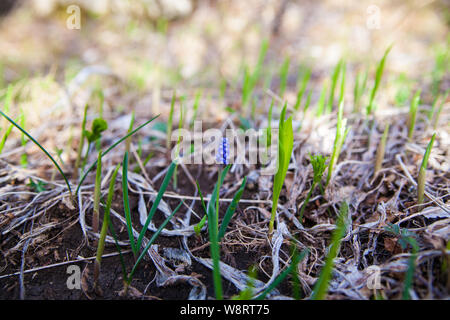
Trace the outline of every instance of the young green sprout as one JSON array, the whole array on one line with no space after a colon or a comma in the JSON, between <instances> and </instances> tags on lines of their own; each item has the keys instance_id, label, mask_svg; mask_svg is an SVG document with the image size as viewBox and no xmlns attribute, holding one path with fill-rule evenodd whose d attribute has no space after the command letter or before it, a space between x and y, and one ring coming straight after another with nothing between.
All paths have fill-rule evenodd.
<instances>
[{"instance_id":1,"label":"young green sprout","mask_svg":"<svg viewBox=\"0 0 450 320\"><path fill-rule=\"evenodd\" d=\"M325 186L328 186L332 176L333 168L337 161L339 157L340 153L342 147L349 130L346 126L347 119L343 119L343 112L344 104L343 100L340 101L338 112L338 117L337 121L336 134L332 154L328 167L328 171L327 178Z\"/></svg>"},{"instance_id":2,"label":"young green sprout","mask_svg":"<svg viewBox=\"0 0 450 320\"><path fill-rule=\"evenodd\" d=\"M101 179L102 163L101 158L102 160L102 151L100 150L98 154L97 168L96 173L95 184L94 195L93 212L92 229L94 233L98 233L99 221L99 209L100 205L101 187Z\"/></svg>"},{"instance_id":3,"label":"young green sprout","mask_svg":"<svg viewBox=\"0 0 450 320\"><path fill-rule=\"evenodd\" d=\"M332 272L334 265L334 260L338 255L342 239L346 233L346 221L348 213L348 205L344 200L341 205L340 211L337 220L336 224L336 228L333 232L332 236L331 243L325 262L325 264L322 269L319 278L315 284L311 298L313 300L323 300L328 292L329 282L331 278Z\"/></svg>"},{"instance_id":4,"label":"young green sprout","mask_svg":"<svg viewBox=\"0 0 450 320\"><path fill-rule=\"evenodd\" d=\"M287 119L285 119L287 105L285 104L280 116L279 123L279 129L278 157L277 161L278 165L278 169L275 175L274 180L273 189L272 204L271 217L269 225L269 235L273 234L274 227L274 223L278 205L280 195L288 169L292 153L294 140L293 135L292 116Z\"/></svg>"},{"instance_id":5,"label":"young green sprout","mask_svg":"<svg viewBox=\"0 0 450 320\"><path fill-rule=\"evenodd\" d=\"M173 122L174 108L175 103L176 99L176 92L174 91L172 96L170 110L169 116L167 124L167 129L166 146L167 152L169 152L171 148L171 139Z\"/></svg>"},{"instance_id":6,"label":"young green sprout","mask_svg":"<svg viewBox=\"0 0 450 320\"><path fill-rule=\"evenodd\" d=\"M303 214L311 196L317 184L320 183L324 172L327 166L325 165L327 158L321 155L310 155L310 159L313 170L314 175L313 177L313 181L311 185L311 187L303 203L300 211L299 218L300 223L302 223L303 219Z\"/></svg>"},{"instance_id":7,"label":"young green sprout","mask_svg":"<svg viewBox=\"0 0 450 320\"><path fill-rule=\"evenodd\" d=\"M199 105L202 94L202 90L198 90L195 95L195 97L193 107L193 114L191 120L189 124L189 127L192 129L197 118L198 110ZM226 81L225 84L226 86Z\"/></svg>"},{"instance_id":8,"label":"young green sprout","mask_svg":"<svg viewBox=\"0 0 450 320\"><path fill-rule=\"evenodd\" d=\"M77 157L76 159L74 171L76 176L78 176L78 172L81 160L83 147L84 147L85 134L86 130L86 126L87 114L88 104L86 104L84 109L83 120L82 119L81 134L80 141L77 152Z\"/></svg>"},{"instance_id":9,"label":"young green sprout","mask_svg":"<svg viewBox=\"0 0 450 320\"><path fill-rule=\"evenodd\" d=\"M447 100L450 90L450 89L447 89L446 93L445 93L438 109L434 117L433 129L436 130L438 123L439 123L440 115L443 109L443 107Z\"/></svg>"},{"instance_id":10,"label":"young green sprout","mask_svg":"<svg viewBox=\"0 0 450 320\"><path fill-rule=\"evenodd\" d=\"M297 110L298 110L300 106L301 102L302 99L307 86L310 79L311 73L311 71L308 67L304 72L299 89L297 95L296 104L295 102L294 109Z\"/></svg>"},{"instance_id":11,"label":"young green sprout","mask_svg":"<svg viewBox=\"0 0 450 320\"><path fill-rule=\"evenodd\" d=\"M331 112L333 108L334 98L336 85L337 85L338 78L341 71L342 64L343 62L341 58L337 64L334 69L331 80L331 85L329 95L327 108L327 112Z\"/></svg>"},{"instance_id":12,"label":"young green sprout","mask_svg":"<svg viewBox=\"0 0 450 320\"><path fill-rule=\"evenodd\" d=\"M353 112L357 113L358 112L360 111L360 102L362 97L365 92L366 88L368 71L366 70L362 76L361 77L361 73L358 73L356 76L354 90L354 103Z\"/></svg>"},{"instance_id":13,"label":"young green sprout","mask_svg":"<svg viewBox=\"0 0 450 320\"><path fill-rule=\"evenodd\" d=\"M97 118L93 120L91 131L86 130L84 131L84 135L86 138L88 142L88 147L87 145L86 153L83 160L82 167L82 171L86 165L89 153L90 150L92 145L101 138L101 133L106 130L107 130L108 126L106 121L101 118Z\"/></svg>"},{"instance_id":14,"label":"young green sprout","mask_svg":"<svg viewBox=\"0 0 450 320\"><path fill-rule=\"evenodd\" d=\"M259 52L258 61L252 74L247 66L244 70L244 76L242 88L242 108L244 112L244 116L248 116L248 106L251 100L252 94L255 86L258 82L261 76L264 60L268 49L269 43L267 39L264 39L261 44Z\"/></svg>"},{"instance_id":15,"label":"young green sprout","mask_svg":"<svg viewBox=\"0 0 450 320\"><path fill-rule=\"evenodd\" d=\"M378 173L381 169L383 160L384 160L385 150L389 129L389 124L386 124L383 134L378 146L376 153L375 165L374 170L374 176L376 177Z\"/></svg>"},{"instance_id":16,"label":"young green sprout","mask_svg":"<svg viewBox=\"0 0 450 320\"><path fill-rule=\"evenodd\" d=\"M280 69L280 84L279 93L280 97L283 97L286 90L288 78L288 76L290 61L289 57L286 57Z\"/></svg>"},{"instance_id":17,"label":"young green sprout","mask_svg":"<svg viewBox=\"0 0 450 320\"><path fill-rule=\"evenodd\" d=\"M133 109L131 116L129 127L127 133L130 133L132 130L134 125L135 119L135 112ZM131 140L131 136L126 139L126 145L125 149L129 154L130 150Z\"/></svg>"},{"instance_id":18,"label":"young green sprout","mask_svg":"<svg viewBox=\"0 0 450 320\"><path fill-rule=\"evenodd\" d=\"M411 101L410 106L408 122L408 139L411 141L413 134L417 116L418 107L420 99L420 96L421 90L417 90Z\"/></svg>"},{"instance_id":19,"label":"young green sprout","mask_svg":"<svg viewBox=\"0 0 450 320\"><path fill-rule=\"evenodd\" d=\"M317 104L317 108L316 115L317 117L322 116L325 108L326 96L327 88L327 84L326 80L323 84L319 99Z\"/></svg>"},{"instance_id":20,"label":"young green sprout","mask_svg":"<svg viewBox=\"0 0 450 320\"><path fill-rule=\"evenodd\" d=\"M375 97L380 85L385 65L386 58L392 47L392 45L390 45L386 50L382 58L379 62L376 71L374 86L373 85L369 99L369 103L366 108L366 113L367 115L371 115L374 109L374 101Z\"/></svg>"},{"instance_id":21,"label":"young green sprout","mask_svg":"<svg viewBox=\"0 0 450 320\"><path fill-rule=\"evenodd\" d=\"M418 204L422 204L424 200L424 194L426 178L426 170L429 158L434 142L436 134L437 133L434 133L428 145L424 154L423 158L419 171L418 184L417 188L418 196Z\"/></svg>"},{"instance_id":22,"label":"young green sprout","mask_svg":"<svg viewBox=\"0 0 450 320\"><path fill-rule=\"evenodd\" d=\"M110 217L110 212L112 203L112 199L114 194L114 186L117 174L121 164L118 164L115 169L112 175L109 187L109 189L103 220L102 227L100 235L98 242L96 258L94 266L94 291L95 289L98 293L100 290L98 283L99 273L100 275L101 264L105 243ZM102 162L100 158L98 162Z\"/></svg>"}]
</instances>

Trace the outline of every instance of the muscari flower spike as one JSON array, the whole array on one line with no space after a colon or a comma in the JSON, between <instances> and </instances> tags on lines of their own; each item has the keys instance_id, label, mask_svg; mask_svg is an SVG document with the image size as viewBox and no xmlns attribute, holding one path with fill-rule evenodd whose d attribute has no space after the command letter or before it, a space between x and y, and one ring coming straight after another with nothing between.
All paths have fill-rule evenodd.
<instances>
[{"instance_id":1,"label":"muscari flower spike","mask_svg":"<svg viewBox=\"0 0 450 320\"><path fill-rule=\"evenodd\" d=\"M229 161L229 143L227 138L222 138L222 140L218 147L216 155L216 161L221 164L227 165Z\"/></svg>"}]
</instances>

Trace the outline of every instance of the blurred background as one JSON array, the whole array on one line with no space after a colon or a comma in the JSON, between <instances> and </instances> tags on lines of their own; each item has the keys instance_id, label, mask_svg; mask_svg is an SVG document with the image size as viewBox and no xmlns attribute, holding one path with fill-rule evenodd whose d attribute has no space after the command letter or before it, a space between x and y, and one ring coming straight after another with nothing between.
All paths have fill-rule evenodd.
<instances>
[{"instance_id":1,"label":"blurred background","mask_svg":"<svg viewBox=\"0 0 450 320\"><path fill-rule=\"evenodd\" d=\"M163 90L176 88L180 93L195 88L217 89L221 86L227 86L229 95L237 94L246 67L252 68L257 62L259 49L264 38L270 41L269 49L264 62L265 73L270 85L277 87L277 74L284 60L290 59L287 99L291 88L295 89L301 66L312 68L312 85L318 84L316 91L313 86L312 101L317 100L323 79L330 76L333 68L341 57L347 61L348 72L353 73L368 69L372 75L376 63L390 44L394 45L387 62L385 75L388 82L397 84L383 93L390 95L386 103L406 104L411 92L420 82L422 86L448 87L449 35L448 31L450 22L449 1L335 0L320 1L278 0L71 0L2 0L0 6L2 14L0 25L0 89L10 82L39 78L39 89L29 88L30 93L23 103L25 108L30 99L39 99L38 103L31 101L33 108L48 107L61 100L56 90L66 90L71 81L87 66L101 66L105 68L91 73L95 75L104 71L118 79L126 88L109 87L105 92L107 103L121 105L152 105L155 111L161 111L159 104L167 94ZM74 105L83 104L83 99L70 92ZM84 82L79 85L93 86L92 82ZM423 100L433 99L425 94Z\"/></svg>"}]
</instances>

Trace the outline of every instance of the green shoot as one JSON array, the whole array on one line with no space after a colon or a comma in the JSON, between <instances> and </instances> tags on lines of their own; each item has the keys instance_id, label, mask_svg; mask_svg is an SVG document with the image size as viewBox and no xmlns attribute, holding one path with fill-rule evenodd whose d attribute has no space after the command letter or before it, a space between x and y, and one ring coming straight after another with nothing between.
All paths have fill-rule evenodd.
<instances>
[{"instance_id":1,"label":"green shoot","mask_svg":"<svg viewBox=\"0 0 450 320\"><path fill-rule=\"evenodd\" d=\"M91 131L85 130L84 134L88 141L88 146L86 150L86 153L83 160L82 167L82 171L86 165L86 164L91 146L98 141L101 137L101 133L106 130L108 126L106 121L101 118L97 118L93 120Z\"/></svg>"},{"instance_id":2,"label":"green shoot","mask_svg":"<svg viewBox=\"0 0 450 320\"><path fill-rule=\"evenodd\" d=\"M309 69L310 68L306 69L303 75L299 89L297 95L296 104L295 102L294 109L297 110L298 110L301 103L301 101L307 86L310 79L311 74L311 70Z\"/></svg>"},{"instance_id":3,"label":"green shoot","mask_svg":"<svg viewBox=\"0 0 450 320\"><path fill-rule=\"evenodd\" d=\"M313 300L323 300L327 294L328 290L329 283L334 265L334 260L337 256L339 251L341 242L346 232L346 220L348 213L348 204L343 200L340 210L338 218L337 217L336 228L332 235L331 244L325 262L325 264L322 269L319 278L315 284L311 298Z\"/></svg>"},{"instance_id":4,"label":"green shoot","mask_svg":"<svg viewBox=\"0 0 450 320\"><path fill-rule=\"evenodd\" d=\"M122 189L123 197L124 211L127 224L127 230L129 238L132 251L136 258L139 248L135 244L135 240L132 231L132 224L128 192L128 152L125 152L122 164Z\"/></svg>"},{"instance_id":5,"label":"green shoot","mask_svg":"<svg viewBox=\"0 0 450 320\"><path fill-rule=\"evenodd\" d=\"M422 204L424 200L424 194L426 178L426 170L429 158L434 142L436 134L434 133L427 147L423 157L422 163L419 170L418 184L417 188L418 196L418 204Z\"/></svg>"},{"instance_id":6,"label":"green shoot","mask_svg":"<svg viewBox=\"0 0 450 320\"><path fill-rule=\"evenodd\" d=\"M244 177L243 182L242 182L240 187L234 196L229 206L228 207L224 217L221 224L218 235L218 241L220 242L221 238L225 235L225 232L230 221L232 217L236 210L238 204L240 200L246 185L247 177Z\"/></svg>"},{"instance_id":7,"label":"green shoot","mask_svg":"<svg viewBox=\"0 0 450 320\"><path fill-rule=\"evenodd\" d=\"M196 183L197 188L201 201L202 206L204 210L205 214L199 223L195 226L194 225L194 230L197 236L200 236L201 229L202 229L206 222L207 214L207 210L203 196L198 182L197 180Z\"/></svg>"},{"instance_id":8,"label":"green shoot","mask_svg":"<svg viewBox=\"0 0 450 320\"><path fill-rule=\"evenodd\" d=\"M195 122L197 118L198 109L200 100L202 95L202 91L200 90L199 89L196 93L194 101L193 110L193 115L189 124L189 127L192 128L193 128ZM225 83L226 85L226 82Z\"/></svg>"},{"instance_id":9,"label":"green shoot","mask_svg":"<svg viewBox=\"0 0 450 320\"><path fill-rule=\"evenodd\" d=\"M235 300L251 300L253 296L254 287L254 283L257 276L257 268L254 266L250 266L248 274L247 287L243 290L237 295L234 296L230 299Z\"/></svg>"},{"instance_id":10,"label":"green shoot","mask_svg":"<svg viewBox=\"0 0 450 320\"><path fill-rule=\"evenodd\" d=\"M280 97L283 97L287 86L288 76L290 60L289 57L286 57L280 69L280 84L279 93Z\"/></svg>"},{"instance_id":11,"label":"green shoot","mask_svg":"<svg viewBox=\"0 0 450 320\"><path fill-rule=\"evenodd\" d=\"M149 212L145 223L139 235L138 239L136 243L136 248L138 249L140 248L146 231L155 213L164 194L174 173L174 170L176 165L173 161L169 167L165 177L163 181L156 197Z\"/></svg>"},{"instance_id":12,"label":"green shoot","mask_svg":"<svg viewBox=\"0 0 450 320\"><path fill-rule=\"evenodd\" d=\"M82 154L82 150L84 146L84 141L85 137L86 127L87 113L88 105L86 104L84 109L84 113L82 122L81 133L80 142L78 147L77 156L75 164L75 171L74 169L75 175L78 175L78 172L80 164Z\"/></svg>"},{"instance_id":13,"label":"green shoot","mask_svg":"<svg viewBox=\"0 0 450 320\"><path fill-rule=\"evenodd\" d=\"M411 101L410 106L408 122L408 139L411 140L413 135L415 125L416 121L418 107L420 99L420 96L421 90L417 90Z\"/></svg>"},{"instance_id":14,"label":"green shoot","mask_svg":"<svg viewBox=\"0 0 450 320\"><path fill-rule=\"evenodd\" d=\"M341 60L339 60L333 71L332 77L331 80L331 84L328 101L327 110L330 114L331 110L332 112L334 100L335 90L337 83L338 78L341 71L341 69L343 61Z\"/></svg>"},{"instance_id":15,"label":"green shoot","mask_svg":"<svg viewBox=\"0 0 450 320\"><path fill-rule=\"evenodd\" d=\"M360 102L361 98L365 92L366 88L368 71L367 73L367 69L364 74L362 76L359 72L356 76L354 90L354 105L353 112L357 113L358 112L360 111Z\"/></svg>"},{"instance_id":16,"label":"green shoot","mask_svg":"<svg viewBox=\"0 0 450 320\"><path fill-rule=\"evenodd\" d=\"M180 105L180 111L178 128L180 131L183 127L184 119L184 106L182 102ZM173 187L176 191L177 187L177 181L178 183L177 177L178 165L176 165L175 170L173 181ZM179 135L178 138L176 148L176 155L175 155L178 159L179 154L179 150L181 141L181 135ZM180 100L182 101L185 99L183 98Z\"/></svg>"},{"instance_id":17,"label":"green shoot","mask_svg":"<svg viewBox=\"0 0 450 320\"><path fill-rule=\"evenodd\" d=\"M13 125L29 138L33 143L41 149L52 162L56 167L60 173L63 177L70 193L72 196L72 192L69 181L61 168L53 157L47 152L45 148L41 145L27 132L19 125L13 120L0 110L0 114L4 117Z\"/></svg>"},{"instance_id":18,"label":"green shoot","mask_svg":"<svg viewBox=\"0 0 450 320\"><path fill-rule=\"evenodd\" d=\"M135 119L135 112L133 109L131 116L131 118L129 126L127 133L130 133L132 130L134 125ZM131 141L131 136L126 139L126 145L125 149L129 154Z\"/></svg>"},{"instance_id":19,"label":"green shoot","mask_svg":"<svg viewBox=\"0 0 450 320\"><path fill-rule=\"evenodd\" d=\"M341 149L347 135L348 131L346 124L347 120L343 118L343 110L344 104L343 100L340 101L338 112L338 117L337 121L336 134L332 154L330 162L328 168L328 173L325 187L329 184L333 172L333 168L337 161L339 157Z\"/></svg>"},{"instance_id":20,"label":"green shoot","mask_svg":"<svg viewBox=\"0 0 450 320\"><path fill-rule=\"evenodd\" d=\"M384 69L386 58L392 47L392 45L390 45L386 50L382 58L379 62L376 71L374 86L371 91L370 97L369 100L369 104L367 105L366 112L367 115L371 115L374 109L374 100L380 84Z\"/></svg>"},{"instance_id":21,"label":"green shoot","mask_svg":"<svg viewBox=\"0 0 450 320\"><path fill-rule=\"evenodd\" d=\"M173 211L164 221L152 236L142 252L138 258L137 258L135 263L132 269L128 275L128 276L124 278L125 289L125 293L131 282L132 280L135 272L139 264L142 260L149 249L164 228L177 212L183 203L184 202L180 202L180 203Z\"/></svg>"},{"instance_id":22,"label":"green shoot","mask_svg":"<svg viewBox=\"0 0 450 320\"><path fill-rule=\"evenodd\" d=\"M110 211L113 197L114 193L114 186L117 174L121 164L118 164L115 169L112 175L110 183L106 206L105 208L102 226L100 237L98 242L96 258L94 268L94 287L97 291L98 287L98 279L100 272L102 256L103 254L105 243L110 217Z\"/></svg>"},{"instance_id":23,"label":"green shoot","mask_svg":"<svg viewBox=\"0 0 450 320\"><path fill-rule=\"evenodd\" d=\"M99 209L100 205L101 187L101 181L102 163L101 158L102 160L102 154L101 149L98 154L98 158L96 174L95 183L94 195L93 214L92 229L94 233L98 233L99 221Z\"/></svg>"},{"instance_id":24,"label":"green shoot","mask_svg":"<svg viewBox=\"0 0 450 320\"><path fill-rule=\"evenodd\" d=\"M251 100L252 93L255 86L259 80L261 75L263 63L268 49L269 43L267 39L264 39L261 44L259 53L258 60L253 73L250 72L248 66L244 70L244 76L242 90L242 107L246 112L248 104Z\"/></svg>"},{"instance_id":25,"label":"green shoot","mask_svg":"<svg viewBox=\"0 0 450 320\"><path fill-rule=\"evenodd\" d=\"M299 216L299 220L301 224L303 220L303 213L316 186L321 180L324 172L326 168L327 167L325 163L327 158L321 155L310 155L310 159L314 174L313 179L313 181L310 189L301 208Z\"/></svg>"},{"instance_id":26,"label":"green shoot","mask_svg":"<svg viewBox=\"0 0 450 320\"><path fill-rule=\"evenodd\" d=\"M30 181L28 185L29 186L37 193L40 193L46 191L46 189L45 187L47 184L40 180L37 181L37 183L32 179L30 177L29 181Z\"/></svg>"},{"instance_id":27,"label":"green shoot","mask_svg":"<svg viewBox=\"0 0 450 320\"><path fill-rule=\"evenodd\" d=\"M317 108L316 115L317 117L322 116L325 108L326 96L327 88L327 84L328 83L324 82L322 88L319 99L317 104Z\"/></svg>"},{"instance_id":28,"label":"green shoot","mask_svg":"<svg viewBox=\"0 0 450 320\"><path fill-rule=\"evenodd\" d=\"M13 128L13 125L11 124L10 123L9 127L8 127L3 135L3 136L0 142L0 153L1 153L3 149L7 139L9 136Z\"/></svg>"},{"instance_id":29,"label":"green shoot","mask_svg":"<svg viewBox=\"0 0 450 320\"><path fill-rule=\"evenodd\" d=\"M171 103L169 116L167 124L167 128L166 147L167 151L169 152L171 148L171 137L172 133L173 121L174 107L176 99L176 93L174 90L172 97Z\"/></svg>"},{"instance_id":30,"label":"green shoot","mask_svg":"<svg viewBox=\"0 0 450 320\"><path fill-rule=\"evenodd\" d=\"M386 124L383 134L377 149L376 153L376 157L374 171L374 176L377 176L378 171L381 170L383 159L384 161L385 150L389 129L389 124Z\"/></svg>"},{"instance_id":31,"label":"green shoot","mask_svg":"<svg viewBox=\"0 0 450 320\"><path fill-rule=\"evenodd\" d=\"M271 215L271 219L269 225L269 234L272 234L274 228L274 224L278 203L279 198L284 181L286 176L292 153L293 147L293 139L292 116L286 120L285 117L287 105L286 107L286 103L280 115L279 126L279 131L278 160L277 165L278 169L274 177L273 194Z\"/></svg>"},{"instance_id":32,"label":"green shoot","mask_svg":"<svg viewBox=\"0 0 450 320\"><path fill-rule=\"evenodd\" d=\"M215 294L217 300L222 300L223 296L221 279L220 264L220 250L218 238L218 227L219 199L219 195L220 187L223 183L224 178L230 167L228 164L223 170L219 170L218 180L214 188L210 201L208 202L207 211L208 226L210 242L210 251L213 264L213 279Z\"/></svg>"},{"instance_id":33,"label":"green shoot","mask_svg":"<svg viewBox=\"0 0 450 320\"><path fill-rule=\"evenodd\" d=\"M447 89L446 93L445 93L443 98L438 109L438 110L435 115L434 120L433 129L436 130L439 120L441 112L442 112L443 108L444 105L447 100L450 90L450 89Z\"/></svg>"}]
</instances>

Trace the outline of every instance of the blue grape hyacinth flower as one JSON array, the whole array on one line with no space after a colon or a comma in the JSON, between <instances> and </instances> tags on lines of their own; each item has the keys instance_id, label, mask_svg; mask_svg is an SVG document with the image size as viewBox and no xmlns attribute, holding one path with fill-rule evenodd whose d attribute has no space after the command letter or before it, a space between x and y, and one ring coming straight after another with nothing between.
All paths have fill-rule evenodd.
<instances>
[{"instance_id":1,"label":"blue grape hyacinth flower","mask_svg":"<svg viewBox=\"0 0 450 320\"><path fill-rule=\"evenodd\" d=\"M220 164L222 164L227 165L229 162L229 144L228 139L224 137L220 143L216 154L216 161Z\"/></svg>"}]
</instances>

